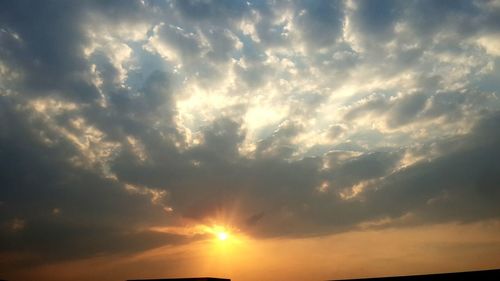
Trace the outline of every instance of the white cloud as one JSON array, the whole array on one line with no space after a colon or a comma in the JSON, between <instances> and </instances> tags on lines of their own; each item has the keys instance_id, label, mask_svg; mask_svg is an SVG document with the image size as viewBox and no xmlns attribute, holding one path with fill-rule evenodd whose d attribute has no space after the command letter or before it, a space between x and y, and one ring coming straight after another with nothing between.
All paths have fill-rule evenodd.
<instances>
[{"instance_id":1,"label":"white cloud","mask_svg":"<svg viewBox=\"0 0 500 281\"><path fill-rule=\"evenodd\" d=\"M478 39L478 43L486 50L488 54L495 56L500 56L500 34L491 34L489 35L483 36Z\"/></svg>"}]
</instances>

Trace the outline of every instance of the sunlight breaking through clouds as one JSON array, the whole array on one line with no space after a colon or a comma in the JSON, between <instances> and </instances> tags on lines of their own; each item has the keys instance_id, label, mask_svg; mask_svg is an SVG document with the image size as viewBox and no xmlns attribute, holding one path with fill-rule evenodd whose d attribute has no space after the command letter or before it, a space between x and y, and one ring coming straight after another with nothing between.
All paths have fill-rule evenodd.
<instances>
[{"instance_id":1,"label":"sunlight breaking through clouds","mask_svg":"<svg viewBox=\"0 0 500 281\"><path fill-rule=\"evenodd\" d=\"M336 1L48 1L19 1L0 2L0 233L0 269L22 270L24 266L92 258L102 255L133 255L163 247L177 247L206 242L208 234L227 244L249 240L312 239L359 230L400 228L452 223L476 223L499 219L500 95L499 2L486 0Z\"/></svg>"}]
</instances>

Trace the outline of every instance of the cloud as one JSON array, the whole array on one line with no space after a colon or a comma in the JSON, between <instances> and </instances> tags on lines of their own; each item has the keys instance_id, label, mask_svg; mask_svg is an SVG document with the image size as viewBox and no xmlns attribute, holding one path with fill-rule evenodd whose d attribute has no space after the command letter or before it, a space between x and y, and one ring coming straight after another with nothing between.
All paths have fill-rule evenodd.
<instances>
[{"instance_id":1,"label":"cloud","mask_svg":"<svg viewBox=\"0 0 500 281\"><path fill-rule=\"evenodd\" d=\"M394 105L389 113L388 124L392 127L405 124L409 122L417 116L424 108L427 98L424 94L415 93L404 97L398 97L399 101L396 101L396 104Z\"/></svg>"},{"instance_id":2,"label":"cloud","mask_svg":"<svg viewBox=\"0 0 500 281\"><path fill-rule=\"evenodd\" d=\"M498 47L500 42L500 37L497 35L490 35L486 36L480 37L478 41L480 45L484 47L488 53L495 56L499 56L500 54L500 50Z\"/></svg>"},{"instance_id":3,"label":"cloud","mask_svg":"<svg viewBox=\"0 0 500 281\"><path fill-rule=\"evenodd\" d=\"M342 30L344 18L343 13L343 2L339 1L325 1L309 2L299 2L295 10L296 14L294 18L296 27L300 30L301 36L301 41L306 42L310 49L315 49L327 46L331 46L342 34Z\"/></svg>"},{"instance_id":4,"label":"cloud","mask_svg":"<svg viewBox=\"0 0 500 281\"><path fill-rule=\"evenodd\" d=\"M427 221L468 221L496 217L499 210L495 202L500 194L495 184L498 180L498 167L494 162L499 152L495 144L499 139L498 130L493 129L500 118L497 112L490 116L487 116L476 125L472 133L462 138L455 140L457 143L451 151L444 151L442 155L431 161L424 161L401 170L387 178L378 188L367 191L366 202L379 210L380 206L389 206L385 211L392 216L402 215L409 212L422 217Z\"/></svg>"},{"instance_id":5,"label":"cloud","mask_svg":"<svg viewBox=\"0 0 500 281\"><path fill-rule=\"evenodd\" d=\"M160 207L151 204L147 197L125 192L121 183L104 177L97 171L83 167L75 167L71 162L76 153L76 147L61 137L54 145L47 145L42 138L41 132L50 133L41 120L31 113L15 108L14 104L1 98L2 133L0 137L2 158L0 162L1 180L6 188L2 190L2 222L14 220L21 222L23 227L12 228L8 225L2 224L1 232L2 238L1 251L18 251L41 255L42 259L71 258L93 255L104 252L131 251L126 244L133 243L136 250L143 249L165 243L177 243L183 240L173 237L156 235L140 230L145 226L163 218L164 214ZM143 215L149 216L148 220L143 219ZM145 237L150 237L146 241L140 242Z\"/></svg>"},{"instance_id":6,"label":"cloud","mask_svg":"<svg viewBox=\"0 0 500 281\"><path fill-rule=\"evenodd\" d=\"M323 235L373 225L380 227L453 221L468 222L498 217L498 164L498 84L498 51L495 47L499 7L490 1L323 1L251 2L240 1L90 2L74 4L58 1L30 3L20 1L0 4L0 241L0 252L25 254L49 260L84 258L102 254L133 253L164 245L174 245L206 238L151 230L210 223L219 220L255 237L290 237Z\"/></svg>"},{"instance_id":7,"label":"cloud","mask_svg":"<svg viewBox=\"0 0 500 281\"><path fill-rule=\"evenodd\" d=\"M352 17L353 21L352 24L358 28L361 34L366 35L370 38L376 37L376 40L385 39L393 33L395 25L401 12L397 1L389 0L384 1L375 2L367 1L360 1L359 3L355 3L355 13Z\"/></svg>"}]
</instances>

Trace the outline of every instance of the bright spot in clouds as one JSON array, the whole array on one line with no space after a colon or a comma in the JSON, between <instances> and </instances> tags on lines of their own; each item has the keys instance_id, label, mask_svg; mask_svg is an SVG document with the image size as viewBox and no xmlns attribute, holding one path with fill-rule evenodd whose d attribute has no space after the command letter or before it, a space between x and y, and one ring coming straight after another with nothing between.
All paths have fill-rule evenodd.
<instances>
[{"instance_id":1,"label":"bright spot in clouds","mask_svg":"<svg viewBox=\"0 0 500 281\"><path fill-rule=\"evenodd\" d=\"M225 231L221 231L217 233L217 238L222 241L223 241L229 238L229 237L228 233L224 232Z\"/></svg>"},{"instance_id":2,"label":"bright spot in clouds","mask_svg":"<svg viewBox=\"0 0 500 281\"><path fill-rule=\"evenodd\" d=\"M217 225L213 225L215 226L202 226L201 228L205 230L203 232L211 234L218 240L220 241L224 241L230 238L231 234L230 235L230 230L228 227Z\"/></svg>"}]
</instances>

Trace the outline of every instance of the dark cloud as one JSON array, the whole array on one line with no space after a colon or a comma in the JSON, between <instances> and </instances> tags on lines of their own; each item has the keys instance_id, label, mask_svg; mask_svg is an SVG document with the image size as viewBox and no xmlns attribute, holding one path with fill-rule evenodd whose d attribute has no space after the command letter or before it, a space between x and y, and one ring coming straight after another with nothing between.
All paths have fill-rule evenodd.
<instances>
[{"instance_id":1,"label":"dark cloud","mask_svg":"<svg viewBox=\"0 0 500 281\"><path fill-rule=\"evenodd\" d=\"M358 118L364 115L369 115L373 113L381 113L387 110L390 106L386 96L387 95L374 93L361 100L351 108L350 108L344 116L345 120L350 120Z\"/></svg>"},{"instance_id":2,"label":"dark cloud","mask_svg":"<svg viewBox=\"0 0 500 281\"><path fill-rule=\"evenodd\" d=\"M409 212L425 218L426 221L468 221L496 217L499 213L498 204L494 203L499 200L500 192L497 184L499 180L499 167L495 162L500 152L496 144L500 136L495 128L500 116L496 113L486 117L478 123L471 134L458 140L451 151L429 162L425 161L402 170L390 176L375 189L368 190L365 195L367 204L375 211L380 211L393 217L399 216Z\"/></svg>"},{"instance_id":3,"label":"dark cloud","mask_svg":"<svg viewBox=\"0 0 500 281\"><path fill-rule=\"evenodd\" d=\"M470 33L477 30L477 17L480 16L480 11L473 1L451 1L447 0L433 1L419 0L421 1L413 1L411 9L406 9L405 14L414 29L419 36L427 36L436 32L445 27L452 30L456 30L463 35Z\"/></svg>"},{"instance_id":4,"label":"dark cloud","mask_svg":"<svg viewBox=\"0 0 500 281\"><path fill-rule=\"evenodd\" d=\"M339 165L335 165L333 169L325 174L326 178L332 182L331 186L338 189L349 188L363 181L385 176L391 173L391 170L395 168L401 157L400 153L391 153L377 152L360 156Z\"/></svg>"},{"instance_id":5,"label":"dark cloud","mask_svg":"<svg viewBox=\"0 0 500 281\"><path fill-rule=\"evenodd\" d=\"M329 133L328 131L329 137L334 138L340 137L346 130L347 128L344 126L340 124L336 124L329 127Z\"/></svg>"},{"instance_id":6,"label":"dark cloud","mask_svg":"<svg viewBox=\"0 0 500 281\"><path fill-rule=\"evenodd\" d=\"M16 109L12 102L2 98L0 102L1 110L0 159L0 178L3 187L1 191L2 208L0 233L2 237L0 245L1 251L21 251L40 257L42 261L90 256L99 254L143 249L169 243L178 243L184 241L178 237L151 233L142 229L165 220L165 214L161 207L152 205L148 197L126 193L121 184L113 180L107 179L95 171L76 167L70 162L72 157L78 154L74 146L60 138L55 146L46 146L40 136L42 132L51 133L36 116L23 110ZM16 221L20 222L17 227L11 223Z\"/></svg>"},{"instance_id":7,"label":"dark cloud","mask_svg":"<svg viewBox=\"0 0 500 281\"><path fill-rule=\"evenodd\" d=\"M295 19L297 27L301 30L301 34L303 39L313 50L333 44L342 34L342 30L344 22L344 5L342 1L303 1L297 3Z\"/></svg>"},{"instance_id":8,"label":"dark cloud","mask_svg":"<svg viewBox=\"0 0 500 281\"><path fill-rule=\"evenodd\" d=\"M88 69L87 64L82 55L83 47L87 41L81 28L79 20L82 16L81 4L77 3L50 1L46 3L32 3L28 1L17 1L15 2L3 2L0 17L0 23L3 29L12 34L16 34L20 38L16 40L11 36L7 36L4 32L0 54L2 61L22 73L23 82L19 84L20 90L37 95L46 95L54 92L64 92L64 96L70 96L82 101L93 101L97 96L97 88L85 78Z\"/></svg>"},{"instance_id":9,"label":"dark cloud","mask_svg":"<svg viewBox=\"0 0 500 281\"><path fill-rule=\"evenodd\" d=\"M424 109L427 98L426 96L420 93L417 93L399 98L389 112L388 123L389 126L394 127L406 124L410 122Z\"/></svg>"},{"instance_id":10,"label":"dark cloud","mask_svg":"<svg viewBox=\"0 0 500 281\"><path fill-rule=\"evenodd\" d=\"M201 57L202 48L199 37L193 33L174 26L163 25L158 28L158 35L164 43L169 47L174 49L181 57L183 61L187 61L193 58Z\"/></svg>"},{"instance_id":11,"label":"dark cloud","mask_svg":"<svg viewBox=\"0 0 500 281\"><path fill-rule=\"evenodd\" d=\"M240 18L246 12L247 4L243 1L232 1L228 0L218 1L208 1L191 0L187 1L175 1L175 7L185 16L196 21L218 22Z\"/></svg>"},{"instance_id":12,"label":"dark cloud","mask_svg":"<svg viewBox=\"0 0 500 281\"><path fill-rule=\"evenodd\" d=\"M210 50L206 55L216 62L220 61L225 62L229 61L232 57L236 49L236 37L229 30L225 29L219 29L217 30L211 30L204 35L208 37L210 44Z\"/></svg>"},{"instance_id":13,"label":"dark cloud","mask_svg":"<svg viewBox=\"0 0 500 281\"><path fill-rule=\"evenodd\" d=\"M279 125L278 129L269 137L259 142L256 150L256 154L261 157L265 157L270 156L276 157L280 159L286 159L291 157L293 152L296 150L291 140L303 129L301 125L290 121L285 121Z\"/></svg>"},{"instance_id":14,"label":"dark cloud","mask_svg":"<svg viewBox=\"0 0 500 281\"><path fill-rule=\"evenodd\" d=\"M354 19L353 24L359 28L361 33L369 38L378 38L375 40L383 40L388 38L394 31L394 27L400 15L400 4L398 1L390 0L385 0L381 1L360 1L356 3L356 9L353 18Z\"/></svg>"},{"instance_id":15,"label":"dark cloud","mask_svg":"<svg viewBox=\"0 0 500 281\"><path fill-rule=\"evenodd\" d=\"M150 231L131 231L127 229L101 225L85 225L80 222L63 219L38 219L26 219L26 225L22 230L16 231L4 230L1 235L4 242L2 252L21 252L33 255L33 258L17 264L13 262L13 266L25 266L30 264L49 263L58 260L63 260L93 257L112 254L123 254L132 253L170 244L182 244L191 241L184 236Z\"/></svg>"}]
</instances>

